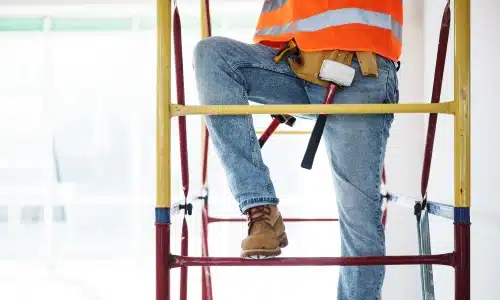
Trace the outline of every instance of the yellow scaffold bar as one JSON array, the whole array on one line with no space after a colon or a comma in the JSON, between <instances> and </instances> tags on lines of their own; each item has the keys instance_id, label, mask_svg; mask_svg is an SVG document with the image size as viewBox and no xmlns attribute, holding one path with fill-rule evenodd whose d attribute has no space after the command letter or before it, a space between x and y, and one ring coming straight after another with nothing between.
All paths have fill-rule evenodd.
<instances>
[{"instance_id":1,"label":"yellow scaffold bar","mask_svg":"<svg viewBox=\"0 0 500 300\"><path fill-rule=\"evenodd\" d=\"M454 10L455 27L454 64L454 87L455 109L456 113L454 121L454 171L455 207L470 207L470 131L470 32L470 0L456 0Z\"/></svg>"},{"instance_id":2,"label":"yellow scaffold bar","mask_svg":"<svg viewBox=\"0 0 500 300\"><path fill-rule=\"evenodd\" d=\"M165 207L167 208L171 206L171 166L171 150L171 117L170 113L171 95L171 0L160 1L157 1L157 42L158 40L157 58L157 128L156 132L157 136L156 164L157 176L157 196L156 207Z\"/></svg>"},{"instance_id":3,"label":"yellow scaffold bar","mask_svg":"<svg viewBox=\"0 0 500 300\"><path fill-rule=\"evenodd\" d=\"M435 104L343 104L327 105L319 104L293 105L229 105L225 106L221 105L171 105L171 116L200 115L233 115L256 114L350 114L369 114L392 113L431 113L454 114L456 107L452 102L444 102Z\"/></svg>"}]
</instances>

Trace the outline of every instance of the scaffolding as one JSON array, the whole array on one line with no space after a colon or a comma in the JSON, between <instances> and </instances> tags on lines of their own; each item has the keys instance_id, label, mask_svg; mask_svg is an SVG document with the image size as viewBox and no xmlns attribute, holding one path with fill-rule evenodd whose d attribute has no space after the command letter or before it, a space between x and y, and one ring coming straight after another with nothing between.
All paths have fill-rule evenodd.
<instances>
[{"instance_id":1,"label":"scaffolding","mask_svg":"<svg viewBox=\"0 0 500 300\"><path fill-rule=\"evenodd\" d=\"M210 266L362 266L385 265L420 265L422 300L435 299L432 265L443 265L453 267L455 271L455 300L470 300L470 0L455 0L453 4L454 22L460 26L454 26L454 100L440 103L441 88L450 27L451 11L450 0L446 3L442 19L435 69L431 103L388 104L282 105L264 105L254 106L242 105L220 106L185 105L184 98L180 17L177 6L170 0L157 0L158 67L157 73L157 201L155 210L156 240L156 300L171 300L170 269L180 268L180 300L187 300L187 267L198 266L202 268L202 300L213 300ZM208 244L208 225L215 222L242 222L242 218L221 218L209 216L209 192L207 184L208 132L206 126L202 127L203 143L202 193L203 206L201 211L202 227L202 257L188 257L188 231L186 216L192 214L192 205L186 201L171 210L171 133L172 119L177 118L179 123L182 182L185 200L188 196L189 182L187 167L186 116L191 115L303 114L377 114L381 113L414 113L429 114L426 142L421 184L421 198L417 199L388 192L385 182L385 168L383 174L381 196L384 200L384 209L381 222L385 224L387 216L387 202L413 206L417 224L419 255L368 257L320 257L276 258L265 260L248 260L235 257L209 257ZM438 113L454 116L454 206L427 200L427 190ZM454 249L451 253L432 254L430 244L429 213L454 221ZM183 211L181 255L171 254L170 241L171 216L174 211ZM209 0L201 0L202 22L202 39L211 36ZM177 105L171 102L171 69L172 31L175 51L177 94ZM289 218L284 222L298 222L309 221L322 222L339 221L336 219L309 219ZM281 133L308 134L303 131L286 131Z\"/></svg>"}]
</instances>

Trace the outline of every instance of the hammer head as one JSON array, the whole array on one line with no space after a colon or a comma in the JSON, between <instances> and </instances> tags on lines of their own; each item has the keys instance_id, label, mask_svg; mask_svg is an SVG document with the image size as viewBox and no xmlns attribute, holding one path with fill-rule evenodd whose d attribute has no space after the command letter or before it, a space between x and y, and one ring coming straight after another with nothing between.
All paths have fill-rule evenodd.
<instances>
[{"instance_id":1,"label":"hammer head","mask_svg":"<svg viewBox=\"0 0 500 300\"><path fill-rule=\"evenodd\" d=\"M271 115L272 118L276 118L281 122L279 123L283 123L290 127L294 127L293 126L296 120L296 118L290 115L289 115L283 114L285 115Z\"/></svg>"},{"instance_id":2,"label":"hammer head","mask_svg":"<svg viewBox=\"0 0 500 300\"><path fill-rule=\"evenodd\" d=\"M324 60L320 69L319 78L325 81L331 82L337 84L341 86L350 86L354 78L355 72L354 68L338 62L331 60Z\"/></svg>"},{"instance_id":3,"label":"hammer head","mask_svg":"<svg viewBox=\"0 0 500 300\"><path fill-rule=\"evenodd\" d=\"M285 121L284 123L290 127L294 127L293 126L296 120L296 118L292 116L288 115L284 115Z\"/></svg>"}]
</instances>

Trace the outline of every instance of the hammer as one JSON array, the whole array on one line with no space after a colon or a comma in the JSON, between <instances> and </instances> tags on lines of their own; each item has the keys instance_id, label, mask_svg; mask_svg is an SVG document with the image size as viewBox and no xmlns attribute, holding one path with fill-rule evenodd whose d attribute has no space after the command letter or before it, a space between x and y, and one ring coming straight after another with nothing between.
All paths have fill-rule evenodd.
<instances>
[{"instance_id":1,"label":"hammer","mask_svg":"<svg viewBox=\"0 0 500 300\"><path fill-rule=\"evenodd\" d=\"M335 61L326 59L324 60L320 69L319 78L329 83L323 102L323 104L332 104L334 101L334 97L338 89L340 89L345 86L350 86L354 78L355 72L354 68ZM327 114L320 114L318 117L310 137L301 165L301 167L311 170L315 156L323 133L327 118Z\"/></svg>"},{"instance_id":2,"label":"hammer","mask_svg":"<svg viewBox=\"0 0 500 300\"><path fill-rule=\"evenodd\" d=\"M272 115L270 116L274 119L259 139L259 144L261 148L262 148L271 135L277 128L279 125L283 123L291 127L295 124L296 118L290 115Z\"/></svg>"}]
</instances>

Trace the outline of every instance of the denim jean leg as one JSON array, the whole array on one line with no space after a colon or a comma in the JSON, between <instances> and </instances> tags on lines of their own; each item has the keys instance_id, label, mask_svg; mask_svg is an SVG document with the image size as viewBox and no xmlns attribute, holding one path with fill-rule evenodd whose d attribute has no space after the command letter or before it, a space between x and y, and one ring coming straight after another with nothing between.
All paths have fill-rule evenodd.
<instances>
[{"instance_id":1,"label":"denim jean leg","mask_svg":"<svg viewBox=\"0 0 500 300\"><path fill-rule=\"evenodd\" d=\"M341 237L341 255L346 257L351 256L385 256L385 239L384 232L381 222L381 204L380 189L381 173L389 131L393 118L393 114L382 114L380 115L330 115L325 128L324 137L333 175L334 183L339 214L339 221ZM362 77L357 60L352 63L357 72L352 86L347 87L336 94L334 101L340 104L368 104L397 103L397 82L394 68L390 62L379 59L379 77ZM338 300L379 300L385 272L384 266L374 266L366 267L351 266L340 268L340 274L338 286ZM312 103L318 103L324 94L324 88L313 86L307 89Z\"/></svg>"},{"instance_id":2,"label":"denim jean leg","mask_svg":"<svg viewBox=\"0 0 500 300\"><path fill-rule=\"evenodd\" d=\"M309 103L302 81L296 77L290 67L285 63L275 64L272 60L277 50L261 45L252 45L226 38L218 37L212 37L200 41L195 48L194 59L194 65L199 98L202 105L248 105L250 101L263 104L304 104ZM269 170L263 161L254 126L252 116L238 115L210 115L205 118L212 142L225 171L229 185L242 213L252 207L268 204L277 204L279 200L275 193Z\"/></svg>"},{"instance_id":3,"label":"denim jean leg","mask_svg":"<svg viewBox=\"0 0 500 300\"><path fill-rule=\"evenodd\" d=\"M332 166L339 214L339 221L341 237L341 256L385 256L385 248L384 233L381 221L380 175L386 141L386 135L389 122L385 116L374 116L354 116L332 117L328 120L326 135L327 146ZM340 277L338 289L338 300L346 300L379 299L385 268L381 266L362 267L352 266L340 268Z\"/></svg>"}]
</instances>

